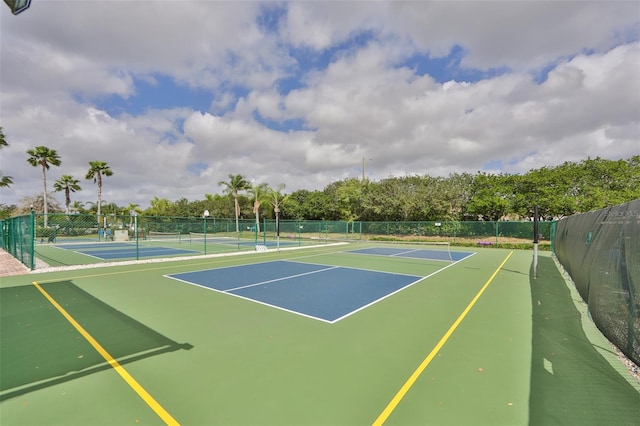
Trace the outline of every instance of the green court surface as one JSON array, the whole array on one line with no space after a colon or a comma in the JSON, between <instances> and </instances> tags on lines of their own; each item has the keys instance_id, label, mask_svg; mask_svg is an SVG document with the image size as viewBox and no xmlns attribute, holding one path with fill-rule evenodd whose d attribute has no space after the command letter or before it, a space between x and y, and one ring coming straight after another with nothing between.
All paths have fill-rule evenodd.
<instances>
[{"instance_id":1,"label":"green court surface","mask_svg":"<svg viewBox=\"0 0 640 426\"><path fill-rule=\"evenodd\" d=\"M473 255L454 263L437 259L354 254L350 251L379 245L345 244L290 250L255 252L119 266L94 266L88 269L62 270L3 278L0 284L0 425L134 425L155 424L212 425L501 425L552 424L569 425L636 424L640 416L640 386L619 361L611 345L594 329L579 299L547 253L541 254L537 279L532 278L532 252L474 248ZM243 296L170 277L200 270L213 286L232 267L251 265L256 290L283 279L265 279L269 265L282 260L313 265L416 276L418 281L355 311L337 322L328 323ZM313 294L296 294L306 304ZM326 282L335 288L352 283ZM423 246L402 246L422 250Z\"/></svg>"}]
</instances>

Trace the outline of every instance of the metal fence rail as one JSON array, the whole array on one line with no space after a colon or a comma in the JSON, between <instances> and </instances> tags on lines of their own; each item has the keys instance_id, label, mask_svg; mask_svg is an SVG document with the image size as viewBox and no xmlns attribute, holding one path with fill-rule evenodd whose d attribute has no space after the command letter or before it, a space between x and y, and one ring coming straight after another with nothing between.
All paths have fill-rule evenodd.
<instances>
[{"instance_id":1,"label":"metal fence rail","mask_svg":"<svg viewBox=\"0 0 640 426\"><path fill-rule=\"evenodd\" d=\"M32 270L36 267L35 258L42 265L57 266L159 257L206 254L217 252L249 250L257 246L281 246L321 244L331 241L395 241L414 242L443 241L460 245L494 245L508 243L523 244L532 242L533 222L458 222L446 221L384 222L285 220L273 220L263 219L257 223L255 219L242 218L236 223L234 218L188 217L163 217L128 215L113 215L49 214L34 213L1 221L2 247ZM541 240L550 241L551 221L540 225ZM92 243L113 243L99 246L87 246ZM112 249L114 253L104 254L106 248Z\"/></svg>"}]
</instances>

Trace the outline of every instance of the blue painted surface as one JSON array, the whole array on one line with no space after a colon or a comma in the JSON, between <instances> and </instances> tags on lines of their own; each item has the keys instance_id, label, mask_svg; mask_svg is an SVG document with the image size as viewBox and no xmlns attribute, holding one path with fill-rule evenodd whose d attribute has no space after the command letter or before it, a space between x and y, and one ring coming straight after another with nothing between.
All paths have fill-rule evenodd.
<instances>
[{"instance_id":1,"label":"blue painted surface","mask_svg":"<svg viewBox=\"0 0 640 426\"><path fill-rule=\"evenodd\" d=\"M105 260L118 259L136 258L136 256L141 257L155 257L176 255L201 254L200 252L191 250L160 247L140 247L136 253L135 247L131 249L103 250L77 250L78 252Z\"/></svg>"},{"instance_id":2,"label":"blue painted surface","mask_svg":"<svg viewBox=\"0 0 640 426\"><path fill-rule=\"evenodd\" d=\"M56 245L56 247L74 251L86 255L104 260L123 259L134 259L137 257L153 257L177 255L195 254L199 254L200 252L192 250L163 247L139 247L137 251L134 243L126 243L116 242L114 243L98 243L76 244L62 244Z\"/></svg>"},{"instance_id":3,"label":"blue painted surface","mask_svg":"<svg viewBox=\"0 0 640 426\"><path fill-rule=\"evenodd\" d=\"M350 268L285 261L274 261L265 263L199 271L170 275L169 277L183 281L241 297L299 314L329 322L334 322L354 312L418 281L423 277Z\"/></svg>"},{"instance_id":4,"label":"blue painted surface","mask_svg":"<svg viewBox=\"0 0 640 426\"><path fill-rule=\"evenodd\" d=\"M225 291L232 289L254 284L261 282L265 282L307 274L330 268L330 266L296 262L280 261L272 261L274 262L261 263L191 272L172 275L170 277L178 279L216 290Z\"/></svg>"},{"instance_id":5,"label":"blue painted surface","mask_svg":"<svg viewBox=\"0 0 640 426\"><path fill-rule=\"evenodd\" d=\"M370 248L349 251L346 253L362 254L399 257L436 260L457 261L461 260L474 254L473 252L465 252L451 251L451 260L449 257L449 252L441 250L419 249L398 248L384 247L376 247Z\"/></svg>"},{"instance_id":6,"label":"blue painted surface","mask_svg":"<svg viewBox=\"0 0 640 426\"><path fill-rule=\"evenodd\" d=\"M92 242L94 243L74 244L56 244L55 247L76 251L82 250L95 249L115 248L130 247L135 247L135 244L131 243L117 242L110 243L106 243Z\"/></svg>"}]
</instances>

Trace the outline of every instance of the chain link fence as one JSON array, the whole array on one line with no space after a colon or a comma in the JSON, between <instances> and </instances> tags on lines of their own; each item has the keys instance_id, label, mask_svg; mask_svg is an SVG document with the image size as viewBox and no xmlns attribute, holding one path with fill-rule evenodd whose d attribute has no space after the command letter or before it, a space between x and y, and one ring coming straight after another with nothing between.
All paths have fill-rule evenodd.
<instances>
[{"instance_id":1,"label":"chain link fence","mask_svg":"<svg viewBox=\"0 0 640 426\"><path fill-rule=\"evenodd\" d=\"M361 222L292 220L240 219L201 217L158 217L138 215L116 215L48 214L35 213L1 221L2 247L31 269L38 267L74 265L165 257L190 256L217 253L263 249L322 244L339 241L447 242L453 245L498 246L508 244L516 248L529 248L532 244L533 222L453 222L449 221L399 222ZM541 239L549 241L551 222L540 225Z\"/></svg>"}]
</instances>

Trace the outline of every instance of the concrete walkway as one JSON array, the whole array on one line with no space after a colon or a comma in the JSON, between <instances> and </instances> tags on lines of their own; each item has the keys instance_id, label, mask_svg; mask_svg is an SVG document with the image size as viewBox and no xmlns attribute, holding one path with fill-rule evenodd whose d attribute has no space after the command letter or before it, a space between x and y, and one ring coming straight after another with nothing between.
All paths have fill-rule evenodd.
<instances>
[{"instance_id":1,"label":"concrete walkway","mask_svg":"<svg viewBox=\"0 0 640 426\"><path fill-rule=\"evenodd\" d=\"M30 269L24 265L10 254L0 248L0 277L6 276L26 274L29 273Z\"/></svg>"}]
</instances>

